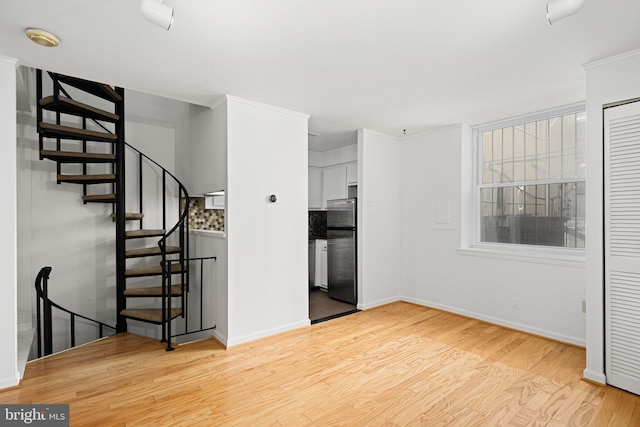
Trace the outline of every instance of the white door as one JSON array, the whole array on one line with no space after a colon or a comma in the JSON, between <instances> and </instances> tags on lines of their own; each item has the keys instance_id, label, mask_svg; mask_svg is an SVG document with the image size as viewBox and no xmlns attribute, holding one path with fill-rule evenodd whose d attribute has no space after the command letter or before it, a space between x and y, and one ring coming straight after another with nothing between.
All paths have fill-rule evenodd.
<instances>
[{"instance_id":1,"label":"white door","mask_svg":"<svg viewBox=\"0 0 640 427\"><path fill-rule=\"evenodd\" d=\"M604 123L605 139L604 155L605 159L605 288L606 376L609 384L640 395L640 102L605 109Z\"/></svg>"}]
</instances>

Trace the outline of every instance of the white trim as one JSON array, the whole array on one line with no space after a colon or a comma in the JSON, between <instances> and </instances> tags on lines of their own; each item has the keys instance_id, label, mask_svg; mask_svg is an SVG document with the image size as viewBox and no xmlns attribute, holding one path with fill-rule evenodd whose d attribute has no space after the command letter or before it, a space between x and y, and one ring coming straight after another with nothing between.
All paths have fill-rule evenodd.
<instances>
[{"instance_id":1,"label":"white trim","mask_svg":"<svg viewBox=\"0 0 640 427\"><path fill-rule=\"evenodd\" d=\"M217 329L213 329L212 336L220 342L225 348L228 346L227 343L227 337L221 334Z\"/></svg>"},{"instance_id":2,"label":"white trim","mask_svg":"<svg viewBox=\"0 0 640 427\"><path fill-rule=\"evenodd\" d=\"M226 96L222 96L220 97L215 99L212 103L207 106L213 110L214 110L223 105L227 103L227 98Z\"/></svg>"},{"instance_id":3,"label":"white trim","mask_svg":"<svg viewBox=\"0 0 640 427\"><path fill-rule=\"evenodd\" d=\"M583 250L576 250L574 254L564 250L558 249L557 251L547 250L537 250L526 248L513 248L509 250L487 247L478 247L474 246L469 248L460 248L456 250L460 255L499 259L504 260L563 266L584 269L586 265L586 258Z\"/></svg>"},{"instance_id":4,"label":"white trim","mask_svg":"<svg viewBox=\"0 0 640 427\"><path fill-rule=\"evenodd\" d=\"M403 301L403 299L399 296L393 296L395 297L391 297L371 302L365 303L358 303L357 305L357 309L361 310L365 310L384 305L389 304L394 302Z\"/></svg>"},{"instance_id":5,"label":"white trim","mask_svg":"<svg viewBox=\"0 0 640 427\"><path fill-rule=\"evenodd\" d=\"M636 56L640 55L640 49L635 49L630 51L609 57L587 63L583 65L583 68L588 71L592 69L618 62L623 61Z\"/></svg>"},{"instance_id":6,"label":"white trim","mask_svg":"<svg viewBox=\"0 0 640 427\"><path fill-rule=\"evenodd\" d=\"M229 347L241 344L280 333L304 327L310 325L310 320L308 319L303 320L274 328L264 330L253 333L235 338L227 339L226 345L229 349Z\"/></svg>"},{"instance_id":7,"label":"white trim","mask_svg":"<svg viewBox=\"0 0 640 427\"><path fill-rule=\"evenodd\" d=\"M396 141L400 141L403 137L391 135L366 128L358 129L358 133L363 134L361 135L367 134L390 138Z\"/></svg>"},{"instance_id":8,"label":"white trim","mask_svg":"<svg viewBox=\"0 0 640 427\"><path fill-rule=\"evenodd\" d=\"M227 101L233 101L249 105L260 108L286 114L305 119L309 119L310 115L278 107L249 100L242 98L237 97L230 95L225 95Z\"/></svg>"},{"instance_id":9,"label":"white trim","mask_svg":"<svg viewBox=\"0 0 640 427\"><path fill-rule=\"evenodd\" d=\"M575 337L556 333L548 330L532 327L518 323L462 309L434 302L408 297L401 297L401 300L423 306L433 308L484 321L497 325L529 333L562 342L583 347L587 346L584 338Z\"/></svg>"},{"instance_id":10,"label":"white trim","mask_svg":"<svg viewBox=\"0 0 640 427\"><path fill-rule=\"evenodd\" d=\"M17 68L19 66L19 62L17 59L0 55L0 62L8 64L13 65Z\"/></svg>"},{"instance_id":11,"label":"white trim","mask_svg":"<svg viewBox=\"0 0 640 427\"><path fill-rule=\"evenodd\" d=\"M454 130L460 129L463 123L454 124L446 125L411 134L399 136L398 139L405 139L420 138L434 134Z\"/></svg>"},{"instance_id":12,"label":"white trim","mask_svg":"<svg viewBox=\"0 0 640 427\"><path fill-rule=\"evenodd\" d=\"M586 104L584 100L580 102L559 107L526 114L512 117L492 122L476 125L472 125L472 131L480 133L489 130L523 124L553 117L574 113L586 111Z\"/></svg>"},{"instance_id":13,"label":"white trim","mask_svg":"<svg viewBox=\"0 0 640 427\"><path fill-rule=\"evenodd\" d=\"M0 379L0 390L11 387L17 386L20 382L20 373L16 372L15 376L13 378L11 377L4 378Z\"/></svg>"},{"instance_id":14,"label":"white trim","mask_svg":"<svg viewBox=\"0 0 640 427\"><path fill-rule=\"evenodd\" d=\"M591 370L587 368L583 372L583 377L591 381L605 385L607 384L606 380L606 376L603 372L599 372Z\"/></svg>"}]
</instances>

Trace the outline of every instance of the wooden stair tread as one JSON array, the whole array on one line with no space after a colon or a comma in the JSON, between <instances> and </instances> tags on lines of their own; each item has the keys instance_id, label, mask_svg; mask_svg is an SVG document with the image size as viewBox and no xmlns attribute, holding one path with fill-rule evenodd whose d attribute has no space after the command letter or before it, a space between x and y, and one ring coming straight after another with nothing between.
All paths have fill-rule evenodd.
<instances>
[{"instance_id":1,"label":"wooden stair tread","mask_svg":"<svg viewBox=\"0 0 640 427\"><path fill-rule=\"evenodd\" d=\"M125 212L125 220L140 220L144 218L144 214L140 213L133 213ZM112 213L110 216L113 221L117 220L116 219L116 213Z\"/></svg>"},{"instance_id":2,"label":"wooden stair tread","mask_svg":"<svg viewBox=\"0 0 640 427\"><path fill-rule=\"evenodd\" d=\"M132 238L139 238L150 237L163 236L166 230L141 229L143 230L130 230L125 232L125 238L129 239Z\"/></svg>"},{"instance_id":3,"label":"wooden stair tread","mask_svg":"<svg viewBox=\"0 0 640 427\"><path fill-rule=\"evenodd\" d=\"M44 122L39 122L39 128L44 137L80 140L88 140L102 142L116 142L118 138L117 135L105 132L95 131L50 123Z\"/></svg>"},{"instance_id":4,"label":"wooden stair tread","mask_svg":"<svg viewBox=\"0 0 640 427\"><path fill-rule=\"evenodd\" d=\"M116 178L115 174L98 174L94 175L57 175L57 182L60 183L64 182L67 183L78 183L85 184L108 183L115 182Z\"/></svg>"},{"instance_id":5,"label":"wooden stair tread","mask_svg":"<svg viewBox=\"0 0 640 427\"><path fill-rule=\"evenodd\" d=\"M112 154L92 153L46 150L41 150L40 155L45 158L63 163L114 163L116 159L116 156Z\"/></svg>"},{"instance_id":6,"label":"wooden stair tread","mask_svg":"<svg viewBox=\"0 0 640 427\"><path fill-rule=\"evenodd\" d=\"M125 270L125 277L142 277L149 276L162 275L163 271L162 267L159 265L155 266L152 266L133 268ZM171 274L181 273L183 270L182 266L178 263L176 263L171 265Z\"/></svg>"},{"instance_id":7,"label":"wooden stair tread","mask_svg":"<svg viewBox=\"0 0 640 427\"><path fill-rule=\"evenodd\" d=\"M122 98L114 88L106 84L94 82L75 77L67 76L53 73L53 75L61 82L77 88L91 94L112 102L117 102L122 101Z\"/></svg>"},{"instance_id":8,"label":"wooden stair tread","mask_svg":"<svg viewBox=\"0 0 640 427\"><path fill-rule=\"evenodd\" d=\"M124 295L127 297L162 297L162 286L156 286L154 287L133 288L124 290ZM171 285L171 296L181 296L183 292L182 291L182 284Z\"/></svg>"},{"instance_id":9,"label":"wooden stair tread","mask_svg":"<svg viewBox=\"0 0 640 427\"><path fill-rule=\"evenodd\" d=\"M94 107L77 101L63 96L58 96L57 101L54 96L48 96L39 101L40 105L45 109L58 112L94 119L115 122L119 120L119 115L103 110Z\"/></svg>"},{"instance_id":10,"label":"wooden stair tread","mask_svg":"<svg viewBox=\"0 0 640 427\"><path fill-rule=\"evenodd\" d=\"M152 309L128 309L122 310L120 314L125 317L137 320L145 321L151 323L158 324L162 324L162 308L154 308ZM166 313L168 318L173 319L181 315L183 311L179 308L171 308L170 310L166 308Z\"/></svg>"},{"instance_id":11,"label":"wooden stair tread","mask_svg":"<svg viewBox=\"0 0 640 427\"><path fill-rule=\"evenodd\" d=\"M88 203L115 203L116 198L116 194L99 194L97 195L88 195L82 196L82 198L83 202Z\"/></svg>"},{"instance_id":12,"label":"wooden stair tread","mask_svg":"<svg viewBox=\"0 0 640 427\"><path fill-rule=\"evenodd\" d=\"M135 249L127 250L125 254L126 258L144 257L149 256L153 256L162 255L161 250L159 246L154 247ZM167 254L175 254L180 252L182 248L175 246L167 246L165 252Z\"/></svg>"}]
</instances>

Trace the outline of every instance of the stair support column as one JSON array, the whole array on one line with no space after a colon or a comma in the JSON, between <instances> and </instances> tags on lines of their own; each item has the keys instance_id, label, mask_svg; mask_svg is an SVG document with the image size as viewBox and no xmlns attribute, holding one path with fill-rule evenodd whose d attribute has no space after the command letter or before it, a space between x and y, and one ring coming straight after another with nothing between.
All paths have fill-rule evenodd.
<instances>
[{"instance_id":1,"label":"stair support column","mask_svg":"<svg viewBox=\"0 0 640 427\"><path fill-rule=\"evenodd\" d=\"M115 193L116 197L115 208L116 218L115 223L116 227L116 302L117 314L116 333L127 332L127 325L126 318L120 314L126 307L126 298L124 294L126 287L126 278L125 274L126 266L126 250L125 233L126 229L125 186L125 151L124 88L115 88L122 98L120 102L116 103L115 111L120 117L116 124L116 132L118 139L115 145L115 153L116 157L115 170L116 180L115 187Z\"/></svg>"}]
</instances>

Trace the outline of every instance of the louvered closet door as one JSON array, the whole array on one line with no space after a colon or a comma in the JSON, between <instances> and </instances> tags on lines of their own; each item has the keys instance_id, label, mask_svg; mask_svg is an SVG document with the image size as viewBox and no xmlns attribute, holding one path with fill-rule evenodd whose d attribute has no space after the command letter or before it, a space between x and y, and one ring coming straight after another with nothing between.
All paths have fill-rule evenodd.
<instances>
[{"instance_id":1,"label":"louvered closet door","mask_svg":"<svg viewBox=\"0 0 640 427\"><path fill-rule=\"evenodd\" d=\"M640 101L605 110L605 262L606 377L609 384L640 395Z\"/></svg>"}]
</instances>

